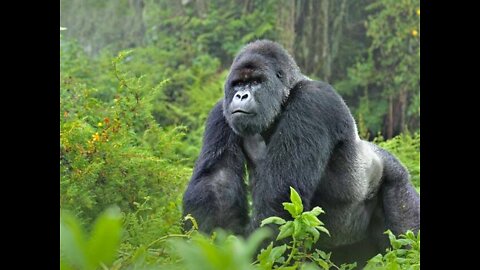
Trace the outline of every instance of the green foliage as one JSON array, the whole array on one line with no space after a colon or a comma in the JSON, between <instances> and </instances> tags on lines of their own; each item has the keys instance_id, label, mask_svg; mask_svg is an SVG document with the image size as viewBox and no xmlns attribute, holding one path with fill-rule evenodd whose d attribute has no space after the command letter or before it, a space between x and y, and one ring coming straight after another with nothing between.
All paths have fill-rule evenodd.
<instances>
[{"instance_id":1,"label":"green foliage","mask_svg":"<svg viewBox=\"0 0 480 270\"><path fill-rule=\"evenodd\" d=\"M257 257L259 268L263 270L276 269L320 269L329 269L333 268L338 269L353 269L356 265L355 263L351 264L344 264L339 267L334 264L330 259L331 253L328 254L320 250L316 249L312 252L313 245L319 240L320 232L330 235L317 216L325 212L319 207L314 207L311 211L303 212L303 205L300 195L290 186L290 202L283 203L284 209L289 212L294 220L286 221L279 217L270 217L262 221L261 226L269 224L275 224L280 225L278 234L276 240L282 240L287 243L273 248L273 242L265 249L263 249Z\"/></svg>"},{"instance_id":2,"label":"green foliage","mask_svg":"<svg viewBox=\"0 0 480 270\"><path fill-rule=\"evenodd\" d=\"M60 110L60 208L72 211L88 228L92 226L94 218L111 205L117 205L124 216L125 233L122 238L121 251L129 256L161 235L178 232L180 227L181 207L181 197L187 180L191 173L191 168L183 165L184 161L177 149L182 148L185 129L181 127L160 127L153 117L153 100L162 93L164 82L149 88L143 81L143 77L130 77L119 69L129 55L125 52L121 54L110 63L110 72L106 71L117 83L112 100L104 99L99 93L103 90L90 87L91 81L76 77L79 73L75 70L70 70L67 65L61 75ZM69 52L65 52L64 56L68 58Z\"/></svg>"},{"instance_id":3,"label":"green foliage","mask_svg":"<svg viewBox=\"0 0 480 270\"><path fill-rule=\"evenodd\" d=\"M331 254L317 249L312 251L313 246L318 240L321 232L329 235L328 231L317 217L324 212L320 207L316 207L310 211L303 212L303 206L300 195L291 187L290 202L283 203L284 207L292 216L293 220L287 221L279 217L270 217L262 221L261 227L251 234L249 238L245 240L241 237L229 235L222 230L217 230L210 236L204 235L195 230L189 232L181 237L170 240L173 248L169 251L172 256L180 258L177 264L170 264L168 269L219 269L245 270L256 269L266 270L275 269L353 269L356 264L345 264L337 267L330 259ZM263 226L273 224L281 225L275 242L271 242L256 255L256 260L251 262L258 250L260 245L271 235L270 230ZM280 244L279 240L283 240Z\"/></svg>"},{"instance_id":4,"label":"green foliage","mask_svg":"<svg viewBox=\"0 0 480 270\"><path fill-rule=\"evenodd\" d=\"M320 207L316 207L310 211L302 212L303 206L299 194L291 187L290 201L283 204L285 209L290 212L293 220L287 221L278 217L270 217L262 221L261 227L270 224L281 225L275 242L271 242L256 255L256 260L252 261L260 246L271 234L267 228L257 229L248 239L228 234L224 231L216 230L210 237L197 231L196 221L190 216L184 218L192 221L194 228L184 234L171 234L160 237L148 244L133 249L117 248L120 241L121 220L118 208L110 209L97 218L90 237L86 237L80 222L70 214L62 212L61 219L61 269L96 269L100 267L104 269L217 269L248 270L259 269L263 270L280 269L355 269L356 263L336 265L331 261L331 254L317 249L312 250L313 246L318 240L321 233L329 234L317 216L324 213ZM420 261L420 233L415 236L410 230L397 239L391 232L387 231L392 246L385 255L379 254L368 261L366 269L419 269ZM123 225L131 228L132 215L123 217ZM145 203L140 205L138 211L146 210ZM118 258L114 261L116 252ZM154 248L160 244L160 248Z\"/></svg>"},{"instance_id":5,"label":"green foliage","mask_svg":"<svg viewBox=\"0 0 480 270\"><path fill-rule=\"evenodd\" d=\"M379 254L368 261L368 262L364 269L367 270L395 270L399 269L418 270L420 269L420 232L419 230L416 237L412 231L408 231L404 234L400 235L397 240L396 236L389 230L385 233L388 234L390 240L391 248L387 249L387 253L385 255Z\"/></svg>"},{"instance_id":6,"label":"green foliage","mask_svg":"<svg viewBox=\"0 0 480 270\"><path fill-rule=\"evenodd\" d=\"M182 259L181 264L177 266L182 269L216 269L220 270L227 269L237 270L256 269L251 263L251 259L256 252L260 244L269 234L268 230L258 230L251 234L249 238L245 240L241 237L230 235L220 229L213 233L212 238L198 233L193 235L191 239L187 241L178 240L172 242L178 256Z\"/></svg>"},{"instance_id":7,"label":"green foliage","mask_svg":"<svg viewBox=\"0 0 480 270\"><path fill-rule=\"evenodd\" d=\"M391 153L400 160L403 165L407 168L411 176L411 181L418 191L420 190L420 133L415 133L412 135L408 133L404 133L389 140L384 141L383 137L379 136L375 138L374 142Z\"/></svg>"},{"instance_id":8,"label":"green foliage","mask_svg":"<svg viewBox=\"0 0 480 270\"><path fill-rule=\"evenodd\" d=\"M110 208L103 212L96 220L91 232L88 237L76 218L72 215L66 212L61 212L60 223L60 249L61 259L60 264L62 270L77 269L96 269L101 266L104 267L111 264L116 257L117 250L121 239L121 216L118 208Z\"/></svg>"},{"instance_id":9,"label":"green foliage","mask_svg":"<svg viewBox=\"0 0 480 270\"><path fill-rule=\"evenodd\" d=\"M161 59L164 51L151 47L121 53L113 61L106 52L95 59L88 58L78 48L76 42L61 38L60 146L61 192L60 200L61 208L71 210L87 227L91 227L93 220L102 210L112 205L118 205L125 217L124 222L125 230L119 252L118 267L171 263L174 258L166 255L165 241L157 241L162 235L179 233L180 228L181 196L191 172L194 158L198 155L205 119L212 106L221 97L225 72L217 73L219 62L205 55L193 60L195 66L176 73L174 68L166 69L164 73L155 73L150 59ZM168 87L174 82L185 90L183 94L173 99ZM165 80L166 76L173 74L173 79Z\"/></svg>"},{"instance_id":10,"label":"green foliage","mask_svg":"<svg viewBox=\"0 0 480 270\"><path fill-rule=\"evenodd\" d=\"M244 44L259 38L274 38L275 14L274 1L251 1L256 8L252 9L246 2L244 6L235 1L201 1L206 5L202 7L196 6L193 0L182 7L170 4L166 1L156 0L146 1L145 24L154 26L147 30L147 40L152 43L163 46L166 50L181 51L195 55L206 54L221 60L223 66L229 64L234 55L240 48Z\"/></svg>"},{"instance_id":11,"label":"green foliage","mask_svg":"<svg viewBox=\"0 0 480 270\"><path fill-rule=\"evenodd\" d=\"M419 126L420 109L419 104L420 94L419 90L420 84L420 31L419 2L414 0L399 1L393 0L377 0L368 5L366 9L371 14L365 24L367 35L371 42L366 56L358 58L357 62L349 68L345 79L336 83L336 87L342 95L348 99L358 97L355 101L353 111L357 118L362 118L366 126L375 133L381 130L384 119L388 112L388 101L393 107L402 109L397 109L394 115L402 129L418 130Z\"/></svg>"}]
</instances>

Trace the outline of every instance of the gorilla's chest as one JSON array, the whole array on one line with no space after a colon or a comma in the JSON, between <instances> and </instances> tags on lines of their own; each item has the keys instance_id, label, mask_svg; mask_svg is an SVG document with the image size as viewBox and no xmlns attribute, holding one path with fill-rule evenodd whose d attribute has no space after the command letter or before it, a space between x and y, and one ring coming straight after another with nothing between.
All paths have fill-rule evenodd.
<instances>
[{"instance_id":1,"label":"gorilla's chest","mask_svg":"<svg viewBox=\"0 0 480 270\"><path fill-rule=\"evenodd\" d=\"M255 181L255 170L260 167L260 163L265 159L267 150L267 146L262 136L256 133L255 135L243 138L243 142L242 145L244 153L247 159L247 166L249 174L249 180L251 187Z\"/></svg>"},{"instance_id":2,"label":"gorilla's chest","mask_svg":"<svg viewBox=\"0 0 480 270\"><path fill-rule=\"evenodd\" d=\"M258 167L258 164L265 158L266 154L266 145L265 141L261 135L257 134L255 134L255 135L243 138L243 148L244 152L246 155L249 162L254 167Z\"/></svg>"}]
</instances>

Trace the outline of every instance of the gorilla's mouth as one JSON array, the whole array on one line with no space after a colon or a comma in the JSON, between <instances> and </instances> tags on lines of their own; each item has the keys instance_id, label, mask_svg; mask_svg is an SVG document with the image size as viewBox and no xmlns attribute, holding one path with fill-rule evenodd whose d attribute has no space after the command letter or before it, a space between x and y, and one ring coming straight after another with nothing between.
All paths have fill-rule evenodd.
<instances>
[{"instance_id":1,"label":"gorilla's mouth","mask_svg":"<svg viewBox=\"0 0 480 270\"><path fill-rule=\"evenodd\" d=\"M241 114L251 114L253 113L242 110L238 109L234 111L233 110L232 115L234 114L238 114L236 113Z\"/></svg>"}]
</instances>

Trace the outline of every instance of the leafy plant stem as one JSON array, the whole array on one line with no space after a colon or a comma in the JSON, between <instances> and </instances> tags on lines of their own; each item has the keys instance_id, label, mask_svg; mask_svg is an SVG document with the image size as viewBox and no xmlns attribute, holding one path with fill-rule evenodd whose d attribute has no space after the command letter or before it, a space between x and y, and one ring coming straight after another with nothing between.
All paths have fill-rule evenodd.
<instances>
[{"instance_id":1,"label":"leafy plant stem","mask_svg":"<svg viewBox=\"0 0 480 270\"><path fill-rule=\"evenodd\" d=\"M189 238L190 236L191 235L175 234L171 234L164 236L157 239L153 241L145 247L148 249L149 248L156 243L161 242L169 238L174 237L185 238Z\"/></svg>"},{"instance_id":2,"label":"leafy plant stem","mask_svg":"<svg viewBox=\"0 0 480 270\"><path fill-rule=\"evenodd\" d=\"M296 238L292 236L293 240L293 242L292 246L291 251L287 260L286 262L285 260L284 266L288 266L293 257L294 254L296 250L296 246L297 242L296 243Z\"/></svg>"}]
</instances>

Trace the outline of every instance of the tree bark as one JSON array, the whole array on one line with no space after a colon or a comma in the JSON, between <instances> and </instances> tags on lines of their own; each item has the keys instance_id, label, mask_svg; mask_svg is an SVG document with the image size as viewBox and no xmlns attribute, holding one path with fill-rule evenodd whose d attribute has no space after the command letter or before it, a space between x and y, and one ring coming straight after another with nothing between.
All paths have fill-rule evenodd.
<instances>
[{"instance_id":1,"label":"tree bark","mask_svg":"<svg viewBox=\"0 0 480 270\"><path fill-rule=\"evenodd\" d=\"M320 66L319 61L320 63L320 58L318 54L319 44L320 39L322 35L322 25L320 25L319 18L317 15L312 13L310 17L310 32L308 36L308 41L306 45L308 52L306 60L308 63L308 72L313 74L317 73ZM320 5L319 1L311 1L311 10L320 10Z\"/></svg>"},{"instance_id":2,"label":"tree bark","mask_svg":"<svg viewBox=\"0 0 480 270\"><path fill-rule=\"evenodd\" d=\"M296 1L286 1L281 5L277 5L277 12L278 16L276 21L277 27L280 31L279 32L279 41L285 48L289 53L293 55L294 53L295 30L296 6Z\"/></svg>"},{"instance_id":3,"label":"tree bark","mask_svg":"<svg viewBox=\"0 0 480 270\"><path fill-rule=\"evenodd\" d=\"M392 138L393 132L393 98L391 94L388 99L389 101L389 109L388 114L387 129L386 139Z\"/></svg>"},{"instance_id":4,"label":"tree bark","mask_svg":"<svg viewBox=\"0 0 480 270\"><path fill-rule=\"evenodd\" d=\"M401 116L400 123L400 132L401 132L405 131L406 123L406 115L407 101L408 93L406 90L402 90L402 91L400 94L400 101L401 111L400 118Z\"/></svg>"},{"instance_id":5,"label":"tree bark","mask_svg":"<svg viewBox=\"0 0 480 270\"><path fill-rule=\"evenodd\" d=\"M335 72L333 69L333 63L336 59L338 54L339 48L342 41L344 26L346 22L346 18L347 2L346 0L342 0L340 4L339 11L337 12L333 21L331 44L331 48L329 53L328 64L330 72L329 79L333 80L335 75L331 74Z\"/></svg>"},{"instance_id":6,"label":"tree bark","mask_svg":"<svg viewBox=\"0 0 480 270\"><path fill-rule=\"evenodd\" d=\"M323 44L322 55L323 77L323 81L324 79L327 83L329 80L331 71L330 68L330 62L329 58L330 54L329 49L330 51L329 37L330 33L329 24L329 1L331 0L323 0L322 2L323 20Z\"/></svg>"}]
</instances>

